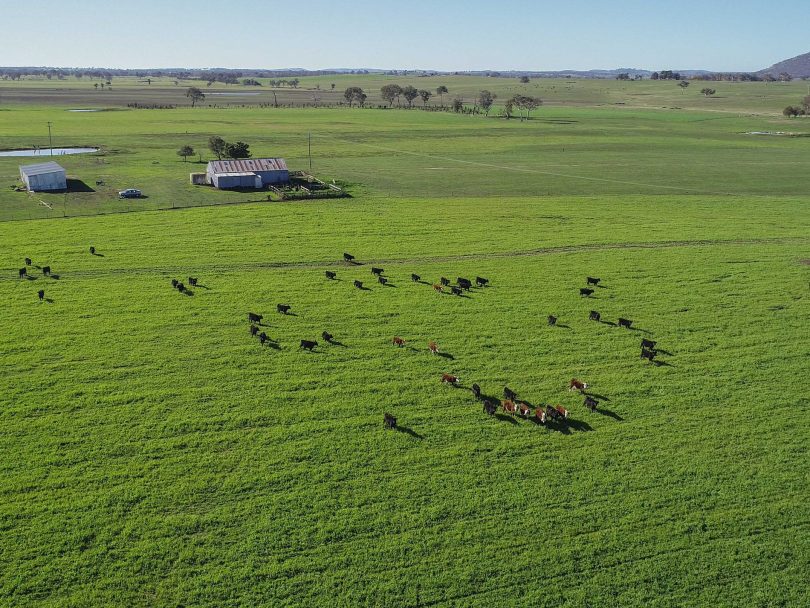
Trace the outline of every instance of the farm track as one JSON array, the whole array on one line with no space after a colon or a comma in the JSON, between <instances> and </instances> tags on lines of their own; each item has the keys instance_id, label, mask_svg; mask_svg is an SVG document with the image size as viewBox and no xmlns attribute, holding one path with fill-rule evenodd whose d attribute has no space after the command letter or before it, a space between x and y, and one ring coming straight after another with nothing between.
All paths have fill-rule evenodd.
<instances>
[{"instance_id":1,"label":"farm track","mask_svg":"<svg viewBox=\"0 0 810 608\"><path fill-rule=\"evenodd\" d=\"M670 248L800 243L810 243L810 237L780 237L776 238L746 239L711 239L617 243L570 245L497 252L428 256L419 256L404 258L375 258L365 260L358 265L368 265L461 262L466 261L535 256L629 249L666 249ZM194 265L194 272L216 273L268 269L318 269L347 267L345 263L331 260L296 262L258 262L235 264L218 264ZM159 273L166 274L181 273L187 271L188 267L171 266L127 267L99 270L86 270L59 272L59 277L92 278L102 278L120 275L143 275ZM2 269L6 271L0 281L17 282L20 279L9 274L17 268L7 267Z\"/></svg>"}]
</instances>

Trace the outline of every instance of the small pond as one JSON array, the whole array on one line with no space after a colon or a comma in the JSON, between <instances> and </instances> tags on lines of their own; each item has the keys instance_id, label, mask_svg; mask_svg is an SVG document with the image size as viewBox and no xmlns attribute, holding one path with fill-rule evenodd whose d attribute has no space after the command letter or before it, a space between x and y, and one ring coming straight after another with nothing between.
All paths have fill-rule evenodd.
<instances>
[{"instance_id":1,"label":"small pond","mask_svg":"<svg viewBox=\"0 0 810 608\"><path fill-rule=\"evenodd\" d=\"M0 157L36 157L49 158L52 156L57 156L97 152L99 148L92 148L87 147L83 148L53 148L52 153L49 148L12 150L0 151Z\"/></svg>"}]
</instances>

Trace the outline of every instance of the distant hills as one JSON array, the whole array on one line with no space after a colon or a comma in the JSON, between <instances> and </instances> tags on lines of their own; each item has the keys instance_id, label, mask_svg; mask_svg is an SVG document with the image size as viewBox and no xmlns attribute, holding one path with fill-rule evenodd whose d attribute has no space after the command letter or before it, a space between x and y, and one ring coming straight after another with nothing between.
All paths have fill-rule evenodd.
<instances>
[{"instance_id":1,"label":"distant hills","mask_svg":"<svg viewBox=\"0 0 810 608\"><path fill-rule=\"evenodd\" d=\"M806 53L801 55L779 62L766 69L760 71L759 74L770 74L777 76L782 73L786 73L795 78L803 78L810 77L810 53Z\"/></svg>"}]
</instances>

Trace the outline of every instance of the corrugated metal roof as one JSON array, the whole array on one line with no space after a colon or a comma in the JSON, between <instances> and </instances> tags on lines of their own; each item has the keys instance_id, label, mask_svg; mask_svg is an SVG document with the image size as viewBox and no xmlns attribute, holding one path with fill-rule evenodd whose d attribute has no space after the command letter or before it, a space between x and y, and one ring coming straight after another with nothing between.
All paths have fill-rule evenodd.
<instances>
[{"instance_id":1,"label":"corrugated metal roof","mask_svg":"<svg viewBox=\"0 0 810 608\"><path fill-rule=\"evenodd\" d=\"M209 168L215 173L240 173L251 172L274 171L287 171L286 161L282 158L262 158L259 159L221 160L209 162Z\"/></svg>"},{"instance_id":2,"label":"corrugated metal roof","mask_svg":"<svg viewBox=\"0 0 810 608\"><path fill-rule=\"evenodd\" d=\"M55 162L43 163L20 166L20 171L27 176L39 175L57 172L65 172L64 168Z\"/></svg>"},{"instance_id":3,"label":"corrugated metal roof","mask_svg":"<svg viewBox=\"0 0 810 608\"><path fill-rule=\"evenodd\" d=\"M232 172L220 173L218 172L213 174L218 177L225 176L232 176L236 177L251 176L255 177L258 175L253 172Z\"/></svg>"}]
</instances>

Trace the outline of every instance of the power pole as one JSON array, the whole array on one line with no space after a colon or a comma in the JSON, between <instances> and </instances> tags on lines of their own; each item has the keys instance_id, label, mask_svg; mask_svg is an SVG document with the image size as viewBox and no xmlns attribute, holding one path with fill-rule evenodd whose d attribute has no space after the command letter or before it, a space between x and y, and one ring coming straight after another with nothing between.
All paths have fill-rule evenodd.
<instances>
[{"instance_id":1,"label":"power pole","mask_svg":"<svg viewBox=\"0 0 810 608\"><path fill-rule=\"evenodd\" d=\"M311 144L311 132L309 132L308 135L308 149L309 163L309 167L310 173L312 170L312 165Z\"/></svg>"},{"instance_id":2,"label":"power pole","mask_svg":"<svg viewBox=\"0 0 810 608\"><path fill-rule=\"evenodd\" d=\"M51 133L52 122L47 122L49 136L50 156L54 156L53 155L52 136Z\"/></svg>"}]
</instances>

